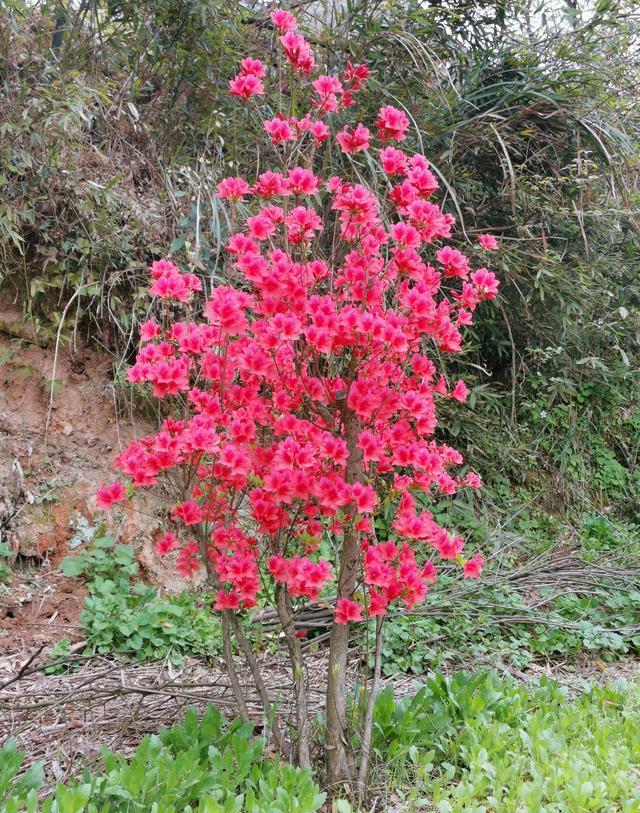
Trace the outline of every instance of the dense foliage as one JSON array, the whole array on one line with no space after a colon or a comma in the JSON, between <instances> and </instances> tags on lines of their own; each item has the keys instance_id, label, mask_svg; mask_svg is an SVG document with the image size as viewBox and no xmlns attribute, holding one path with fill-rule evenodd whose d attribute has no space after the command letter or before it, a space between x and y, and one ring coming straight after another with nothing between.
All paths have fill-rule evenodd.
<instances>
[{"instance_id":1,"label":"dense foliage","mask_svg":"<svg viewBox=\"0 0 640 813\"><path fill-rule=\"evenodd\" d=\"M443 813L462 813L469 810L532 811L579 813L586 810L635 811L640 800L638 785L640 732L636 723L640 694L622 682L618 686L591 687L580 696L571 699L558 684L543 678L538 685L524 686L489 672L477 674L458 673L448 680L437 674L415 695L395 703L390 689L380 696L377 706L375 745L380 762L379 788L403 804L403 811L420 811L432 806Z\"/></svg>"},{"instance_id":2,"label":"dense foliage","mask_svg":"<svg viewBox=\"0 0 640 813\"><path fill-rule=\"evenodd\" d=\"M63 559L60 570L67 576L86 578L88 592L80 619L87 641L88 651L115 655L137 660L158 660L167 657L175 664L181 664L185 655L211 656L220 650L220 630L218 621L212 617L208 606L198 606L194 594L186 591L179 595L160 596L157 590L137 578L138 568L131 545L115 544L112 537L97 537L83 553ZM70 666L63 658L68 651L68 639L62 640L50 657L64 669Z\"/></svg>"}]
</instances>

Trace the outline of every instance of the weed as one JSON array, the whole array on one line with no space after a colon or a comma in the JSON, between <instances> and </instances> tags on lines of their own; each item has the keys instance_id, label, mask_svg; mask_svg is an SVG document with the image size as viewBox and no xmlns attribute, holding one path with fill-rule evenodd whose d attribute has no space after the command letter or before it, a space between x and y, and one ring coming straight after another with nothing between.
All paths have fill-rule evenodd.
<instances>
[{"instance_id":1,"label":"weed","mask_svg":"<svg viewBox=\"0 0 640 813\"><path fill-rule=\"evenodd\" d=\"M8 562L13 558L13 553L6 543L0 542L0 585L10 583L12 579L12 571Z\"/></svg>"},{"instance_id":2,"label":"weed","mask_svg":"<svg viewBox=\"0 0 640 813\"><path fill-rule=\"evenodd\" d=\"M74 665L70 662L71 648L71 639L66 636L57 642L51 649L49 653L49 665L44 668L44 674L50 675L65 674L71 670Z\"/></svg>"},{"instance_id":3,"label":"weed","mask_svg":"<svg viewBox=\"0 0 640 813\"><path fill-rule=\"evenodd\" d=\"M121 582L99 578L91 584L91 594L86 598L81 621L93 650L106 654L110 653L139 660L157 660L168 656L174 664L181 664L185 655L211 655L220 651L220 624L210 611L199 607L194 594L186 591L177 596L160 597L154 588L137 582L125 591Z\"/></svg>"},{"instance_id":4,"label":"weed","mask_svg":"<svg viewBox=\"0 0 640 813\"><path fill-rule=\"evenodd\" d=\"M94 539L90 547L75 556L67 557L62 561L60 569L66 575L72 577L83 576L90 582L98 578L129 582L130 578L136 575L138 568L131 545L115 544L111 537L106 536Z\"/></svg>"},{"instance_id":5,"label":"weed","mask_svg":"<svg viewBox=\"0 0 640 813\"><path fill-rule=\"evenodd\" d=\"M588 596L573 592L557 595L549 589L540 590L540 597L544 602L544 615L534 609L523 594L511 587L487 581L472 587L461 586L454 602L449 595L452 583L445 576L430 595L428 614L390 616L385 624L384 667L385 674L405 673L421 675L444 664L458 666L472 662L506 663L522 670L538 657L570 657L586 649L606 660L612 660L623 654L640 651L640 591L605 582L593 586Z\"/></svg>"}]
</instances>

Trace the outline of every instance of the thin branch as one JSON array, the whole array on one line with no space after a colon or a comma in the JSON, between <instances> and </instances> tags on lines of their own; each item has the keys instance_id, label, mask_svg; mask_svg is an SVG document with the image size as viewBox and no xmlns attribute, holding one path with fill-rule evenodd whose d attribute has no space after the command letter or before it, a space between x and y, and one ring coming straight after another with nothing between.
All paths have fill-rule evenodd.
<instances>
[{"instance_id":1,"label":"thin branch","mask_svg":"<svg viewBox=\"0 0 640 813\"><path fill-rule=\"evenodd\" d=\"M381 675L383 640L383 616L378 616L376 620L375 652L374 659L374 670L371 689L368 699L367 707L363 730L362 743L362 752L357 783L357 794L358 802L362 805L365 799L370 760L375 705L379 690Z\"/></svg>"},{"instance_id":2,"label":"thin branch","mask_svg":"<svg viewBox=\"0 0 640 813\"><path fill-rule=\"evenodd\" d=\"M295 624L291 606L291 600L286 585L278 585L276 592L276 602L277 610L284 634L289 654L296 694L296 705L298 766L304 769L311 768L310 741L310 732L307 689L306 682L307 678L306 667L300 641L296 635Z\"/></svg>"},{"instance_id":3,"label":"thin branch","mask_svg":"<svg viewBox=\"0 0 640 813\"><path fill-rule=\"evenodd\" d=\"M246 637L235 614L230 611L229 618L230 626L244 656L252 675L255 686L260 698L264 714L266 727L270 730L277 748L284 757L289 757L289 748L279 724L278 718L270 700L268 691L264 682L256 656L249 641Z\"/></svg>"}]
</instances>

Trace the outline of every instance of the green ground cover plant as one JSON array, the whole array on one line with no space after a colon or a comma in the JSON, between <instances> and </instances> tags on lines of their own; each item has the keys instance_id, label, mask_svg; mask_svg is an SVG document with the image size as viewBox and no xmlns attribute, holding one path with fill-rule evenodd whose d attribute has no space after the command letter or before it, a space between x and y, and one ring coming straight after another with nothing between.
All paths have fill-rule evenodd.
<instances>
[{"instance_id":1,"label":"green ground cover plant","mask_svg":"<svg viewBox=\"0 0 640 813\"><path fill-rule=\"evenodd\" d=\"M640 807L640 690L625 684L593 687L584 693L571 697L555 682L542 678L537 685L521 685L492 671L474 674L461 672L448 679L436 673L416 695L395 702L390 687L377 699L375 741L378 760L378 782L385 785L384 796L401 801L403 811L437 811L441 813L521 813L582 813L590 811L635 813Z\"/></svg>"},{"instance_id":2,"label":"green ground cover plant","mask_svg":"<svg viewBox=\"0 0 640 813\"><path fill-rule=\"evenodd\" d=\"M582 693L571 693L549 678L525 685L491 671L457 673L450 678L434 672L417 692L395 700L391 686L379 695L375 711L372 789L385 809L447 813L581 813L588 811L634 813L640 808L640 691L622 681L612 685L586 687ZM151 810L166 813L315 813L325 801L308 772L296 769L265 753L263 741L253 737L253 726L239 721L228 723L210 706L201 719L191 709L182 723L145 738L130 758L104 750L97 766L85 769L80 779L57 784L46 798L39 796L46 784L43 766L37 763L21 773L24 757L11 741L0 748L0 810L4 813L122 813ZM335 813L353 813L354 809L344 800L334 802Z\"/></svg>"},{"instance_id":3,"label":"green ground cover plant","mask_svg":"<svg viewBox=\"0 0 640 813\"><path fill-rule=\"evenodd\" d=\"M524 670L537 660L552 658L571 659L588 653L593 657L610 660L640 652L640 591L609 588L603 584L600 590L588 597L572 593L552 599L543 609L537 611L514 589L491 586L475 591L453 605L435 592L428 615L390 617L386 629L384 649L385 657L384 671L388 676L405 673L420 675L439 666L459 667L471 663L490 663Z\"/></svg>"},{"instance_id":4,"label":"green ground cover plant","mask_svg":"<svg viewBox=\"0 0 640 813\"><path fill-rule=\"evenodd\" d=\"M184 723L144 738L131 758L103 749L101 763L93 772L86 768L80 780L57 784L48 798L44 801L38 796L45 782L44 769L41 763L34 764L24 774L19 772L25 755L17 750L14 742L10 741L0 748L0 812L5 813L198 813L315 813L322 805L325 797L314 783L309 771L301 771L266 754L264 741L253 737L253 725L236 721L228 724L213 707L209 707L200 720L193 709L187 713Z\"/></svg>"},{"instance_id":5,"label":"green ground cover plant","mask_svg":"<svg viewBox=\"0 0 640 813\"><path fill-rule=\"evenodd\" d=\"M6 543L0 543L0 586L1 586L10 582L12 577L12 571L9 562L13 557L12 552Z\"/></svg>"},{"instance_id":6,"label":"green ground cover plant","mask_svg":"<svg viewBox=\"0 0 640 813\"><path fill-rule=\"evenodd\" d=\"M167 657L176 665L181 664L187 655L210 657L220 652L220 623L212 614L204 596L197 596L193 590L185 590L178 595L162 595L153 587L136 578L139 569L130 545L116 544L112 537L100 537L93 540L83 553L64 559L60 568L65 575L86 578L89 594L85 599L80 621L88 640L87 650L137 660L160 660ZM65 652L55 651L50 658L56 662Z\"/></svg>"}]
</instances>

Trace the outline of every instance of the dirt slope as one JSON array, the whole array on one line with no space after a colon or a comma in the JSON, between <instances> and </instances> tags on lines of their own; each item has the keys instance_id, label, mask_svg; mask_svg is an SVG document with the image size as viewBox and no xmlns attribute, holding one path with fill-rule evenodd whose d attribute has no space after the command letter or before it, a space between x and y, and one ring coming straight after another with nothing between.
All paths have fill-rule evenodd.
<instances>
[{"instance_id":1,"label":"dirt slope","mask_svg":"<svg viewBox=\"0 0 640 813\"><path fill-rule=\"evenodd\" d=\"M84 545L103 525L121 541L134 543L152 581L168 587L177 586L169 570L161 565L152 552L152 542L161 520L162 505L151 497L137 500L110 519L95 508L95 492L100 483L115 479L110 464L115 454L133 438L149 431L142 421L117 420L112 383L112 358L78 345L61 347L54 365L54 351L0 332L0 540L10 547L16 574L10 588L0 589L0 652L17 652L34 643L46 643L74 633L83 600L83 587L56 572L62 557ZM53 403L49 399L49 381L55 379Z\"/></svg>"}]
</instances>

